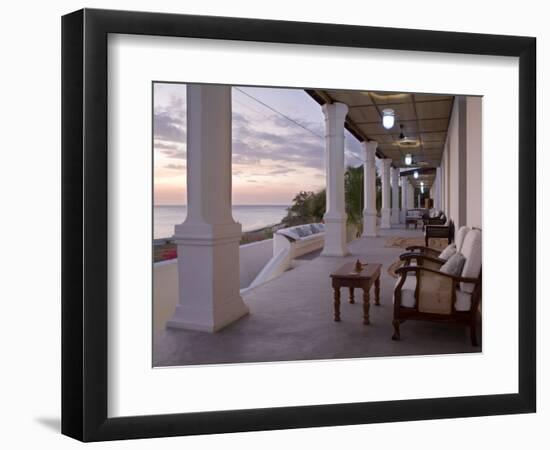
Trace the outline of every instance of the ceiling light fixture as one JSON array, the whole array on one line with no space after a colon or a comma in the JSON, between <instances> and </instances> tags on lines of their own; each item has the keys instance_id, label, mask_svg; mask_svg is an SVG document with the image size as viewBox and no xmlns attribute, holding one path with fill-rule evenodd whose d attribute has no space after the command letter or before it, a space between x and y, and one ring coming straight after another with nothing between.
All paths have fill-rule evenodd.
<instances>
[{"instance_id":1,"label":"ceiling light fixture","mask_svg":"<svg viewBox=\"0 0 550 450\"><path fill-rule=\"evenodd\" d=\"M383 114L382 121L384 128L389 129L390 129L394 126L395 120L395 114L394 110L390 108L387 108L382 111Z\"/></svg>"},{"instance_id":2,"label":"ceiling light fixture","mask_svg":"<svg viewBox=\"0 0 550 450\"><path fill-rule=\"evenodd\" d=\"M419 176L418 171L416 171L413 173L413 177L416 179L418 179Z\"/></svg>"},{"instance_id":3,"label":"ceiling light fixture","mask_svg":"<svg viewBox=\"0 0 550 450\"><path fill-rule=\"evenodd\" d=\"M407 165L411 165L412 163L412 155L410 154L406 154L404 160L405 164Z\"/></svg>"}]
</instances>

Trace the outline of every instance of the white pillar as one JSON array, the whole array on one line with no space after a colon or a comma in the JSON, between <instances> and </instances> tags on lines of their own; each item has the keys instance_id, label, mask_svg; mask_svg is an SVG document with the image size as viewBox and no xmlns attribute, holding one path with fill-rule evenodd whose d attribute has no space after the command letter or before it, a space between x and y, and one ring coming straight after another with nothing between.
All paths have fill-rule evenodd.
<instances>
[{"instance_id":1,"label":"white pillar","mask_svg":"<svg viewBox=\"0 0 550 450\"><path fill-rule=\"evenodd\" d=\"M342 103L324 104L322 109L325 116L326 134L325 164L326 170L326 211L324 216L325 228L325 241L322 256L344 256L349 254L346 242L346 224L347 216L345 212L345 177L344 154L344 127L348 106Z\"/></svg>"},{"instance_id":2,"label":"white pillar","mask_svg":"<svg viewBox=\"0 0 550 450\"><path fill-rule=\"evenodd\" d=\"M174 238L177 245L178 263L179 302L172 318L167 323L168 327L214 332L235 321L248 313L248 308L240 297L239 278L239 244L241 236L241 225L233 220L231 205L232 174L231 169L231 88L227 86L205 85L191 85L187 86L187 189L188 199L186 220L175 228Z\"/></svg>"},{"instance_id":3,"label":"white pillar","mask_svg":"<svg viewBox=\"0 0 550 450\"><path fill-rule=\"evenodd\" d=\"M372 237L377 236L377 221L376 198L376 178L375 155L378 143L375 141L371 141L367 142L363 142L362 145L364 153L364 198L363 223L363 232L362 237Z\"/></svg>"},{"instance_id":4,"label":"white pillar","mask_svg":"<svg viewBox=\"0 0 550 450\"><path fill-rule=\"evenodd\" d=\"M391 220L391 224L399 224L400 220L399 194L399 169L392 167L390 171L391 171L391 184L392 188L391 191L392 203Z\"/></svg>"},{"instance_id":5,"label":"white pillar","mask_svg":"<svg viewBox=\"0 0 550 450\"><path fill-rule=\"evenodd\" d=\"M406 212L408 208L409 187L409 183L407 178L405 177L401 177L401 184L402 188L401 195L401 210L400 219L401 223L405 223L406 219Z\"/></svg>"},{"instance_id":6,"label":"white pillar","mask_svg":"<svg viewBox=\"0 0 550 450\"><path fill-rule=\"evenodd\" d=\"M414 209L414 185L409 181L408 180L409 185L408 192L408 208L410 209Z\"/></svg>"},{"instance_id":7,"label":"white pillar","mask_svg":"<svg viewBox=\"0 0 550 450\"><path fill-rule=\"evenodd\" d=\"M382 198L381 221L381 228L386 229L391 227L390 221L391 216L390 199L390 177L391 159L386 158L382 160L382 172L381 176L382 186Z\"/></svg>"}]
</instances>

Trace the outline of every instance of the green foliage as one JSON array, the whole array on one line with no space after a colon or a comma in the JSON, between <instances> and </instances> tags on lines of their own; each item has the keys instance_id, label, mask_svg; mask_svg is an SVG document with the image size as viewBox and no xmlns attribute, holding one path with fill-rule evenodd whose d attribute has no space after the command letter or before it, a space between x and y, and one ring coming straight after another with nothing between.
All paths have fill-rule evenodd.
<instances>
[{"instance_id":1,"label":"green foliage","mask_svg":"<svg viewBox=\"0 0 550 450\"><path fill-rule=\"evenodd\" d=\"M345 174L345 202L347 218L348 223L360 227L362 223L363 197L363 169L362 166L355 168L349 166Z\"/></svg>"},{"instance_id":2,"label":"green foliage","mask_svg":"<svg viewBox=\"0 0 550 450\"><path fill-rule=\"evenodd\" d=\"M321 222L326 206L326 191L322 189L322 191L315 193L311 191L301 191L294 197L292 205L287 210L287 215L282 219L283 224L287 227L308 223L317 222Z\"/></svg>"},{"instance_id":3,"label":"green foliage","mask_svg":"<svg viewBox=\"0 0 550 450\"><path fill-rule=\"evenodd\" d=\"M326 209L326 189L318 192L306 191L301 191L294 197L292 205L287 210L287 215L283 218L282 223L287 227L308 223L317 222L321 222ZM362 212L364 207L363 188L363 166L357 167L348 167L345 176L345 193L346 211L348 218L348 223L360 228L362 224ZM376 182L376 200L377 210L381 209L381 180L377 175Z\"/></svg>"}]
</instances>

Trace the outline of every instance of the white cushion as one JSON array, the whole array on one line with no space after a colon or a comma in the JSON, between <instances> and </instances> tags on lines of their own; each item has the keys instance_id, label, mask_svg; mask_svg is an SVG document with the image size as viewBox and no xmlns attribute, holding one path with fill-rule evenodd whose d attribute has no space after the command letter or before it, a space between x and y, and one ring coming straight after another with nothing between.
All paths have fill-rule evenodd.
<instances>
[{"instance_id":1,"label":"white cushion","mask_svg":"<svg viewBox=\"0 0 550 450\"><path fill-rule=\"evenodd\" d=\"M457 252L457 249L455 244L454 243L449 245L439 254L439 258L442 259L447 260Z\"/></svg>"},{"instance_id":2,"label":"white cushion","mask_svg":"<svg viewBox=\"0 0 550 450\"><path fill-rule=\"evenodd\" d=\"M407 278L401 289L401 306L406 307L413 308L415 305L415 300L414 295L416 287L416 277L407 277ZM471 294L462 291L458 289L456 291L456 296L455 309L458 311L469 311L471 307ZM396 286L399 281L398 279Z\"/></svg>"},{"instance_id":3,"label":"white cushion","mask_svg":"<svg viewBox=\"0 0 550 450\"><path fill-rule=\"evenodd\" d=\"M461 275L462 277L477 278L480 274L482 262L482 250L481 231L476 229L472 229L467 234L462 245L462 253L466 259ZM475 286L473 283L466 283L460 282L460 289L467 293L473 293Z\"/></svg>"},{"instance_id":4,"label":"white cushion","mask_svg":"<svg viewBox=\"0 0 550 450\"><path fill-rule=\"evenodd\" d=\"M303 242L312 241L323 240L324 238L324 233L317 233L304 237L301 238L300 241L305 241Z\"/></svg>"},{"instance_id":5,"label":"white cushion","mask_svg":"<svg viewBox=\"0 0 550 450\"><path fill-rule=\"evenodd\" d=\"M319 233L321 230L318 226L318 224L312 223L313 224L309 224L310 229L311 229L313 234Z\"/></svg>"},{"instance_id":6,"label":"white cushion","mask_svg":"<svg viewBox=\"0 0 550 450\"><path fill-rule=\"evenodd\" d=\"M297 230L297 233L302 237L310 236L312 233L312 231L308 224L304 226L300 226Z\"/></svg>"},{"instance_id":7,"label":"white cushion","mask_svg":"<svg viewBox=\"0 0 550 450\"><path fill-rule=\"evenodd\" d=\"M447 262L440 267L440 271L447 274L454 276L459 276L463 269L465 263L465 259L461 252L457 252L452 256L451 256Z\"/></svg>"},{"instance_id":8,"label":"white cushion","mask_svg":"<svg viewBox=\"0 0 550 450\"><path fill-rule=\"evenodd\" d=\"M400 305L404 307L409 307L411 308L415 306L415 297L414 297L416 286L416 277L412 276L407 276L406 280L401 288L401 301ZM395 287L400 282L400 277L397 281ZM395 297L393 301L395 302Z\"/></svg>"},{"instance_id":9,"label":"white cushion","mask_svg":"<svg viewBox=\"0 0 550 450\"><path fill-rule=\"evenodd\" d=\"M456 296L455 309L458 311L469 311L471 306L471 294L462 291L458 289L456 291Z\"/></svg>"},{"instance_id":10,"label":"white cushion","mask_svg":"<svg viewBox=\"0 0 550 450\"><path fill-rule=\"evenodd\" d=\"M470 230L470 228L466 226L461 226L455 236L455 242L457 251L461 251L465 236L467 235Z\"/></svg>"}]
</instances>

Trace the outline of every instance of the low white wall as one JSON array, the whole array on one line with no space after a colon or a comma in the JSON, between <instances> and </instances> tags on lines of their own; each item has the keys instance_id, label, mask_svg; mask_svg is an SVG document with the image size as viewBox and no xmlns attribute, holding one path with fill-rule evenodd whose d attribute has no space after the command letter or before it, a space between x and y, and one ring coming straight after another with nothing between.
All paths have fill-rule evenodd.
<instances>
[{"instance_id":1,"label":"low white wall","mask_svg":"<svg viewBox=\"0 0 550 450\"><path fill-rule=\"evenodd\" d=\"M268 239L258 242L256 242L240 246L240 288L242 289L249 286L257 275L273 256L273 239Z\"/></svg>"},{"instance_id":2,"label":"low white wall","mask_svg":"<svg viewBox=\"0 0 550 450\"><path fill-rule=\"evenodd\" d=\"M177 259L154 263L153 270L153 331L156 332L164 328L166 321L171 318L178 302L178 287L177 264Z\"/></svg>"},{"instance_id":3,"label":"low white wall","mask_svg":"<svg viewBox=\"0 0 550 450\"><path fill-rule=\"evenodd\" d=\"M165 322L171 318L178 302L178 288L177 259L154 263L153 270L153 328L154 332L164 329ZM272 257L273 253L273 240L270 239L240 246L240 285L241 289L249 286L256 276Z\"/></svg>"}]
</instances>

